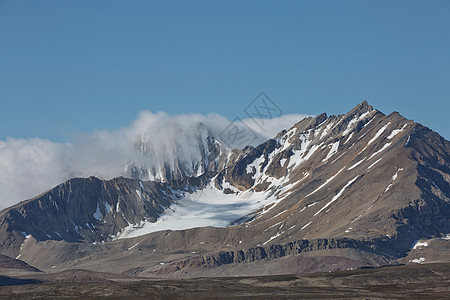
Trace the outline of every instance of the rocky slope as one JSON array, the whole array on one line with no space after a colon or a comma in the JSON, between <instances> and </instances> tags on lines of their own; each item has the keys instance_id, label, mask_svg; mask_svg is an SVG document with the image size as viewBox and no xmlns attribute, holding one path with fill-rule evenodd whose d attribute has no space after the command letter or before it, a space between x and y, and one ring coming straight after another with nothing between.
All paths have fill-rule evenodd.
<instances>
[{"instance_id":1,"label":"rocky slope","mask_svg":"<svg viewBox=\"0 0 450 300\"><path fill-rule=\"evenodd\" d=\"M428 260L450 261L450 256L443 243L450 242L446 237L450 232L450 143L426 127L406 119L396 112L386 116L363 101L347 114L336 116L321 115L304 119L261 145L240 150L227 150L200 128L201 164L192 165L168 164L164 171L147 170L132 164L126 175L133 177L153 176L156 181L121 178L105 181L93 178L73 179L38 197L18 204L0 213L0 252L14 257L18 255L27 262L42 269L65 269L79 267L100 271L139 275L169 277L174 276L235 275L242 271L241 265L249 266L258 272L255 262L271 264L271 269L294 257L322 257L322 263L331 264L339 256L341 263L353 266L392 264L411 255L415 242L420 239L439 240L427 249ZM142 139L136 144L150 154ZM336 270L346 266L336 264Z\"/></svg>"},{"instance_id":2,"label":"rocky slope","mask_svg":"<svg viewBox=\"0 0 450 300\"><path fill-rule=\"evenodd\" d=\"M34 272L41 272L37 268L33 267L22 261L18 259L14 259L9 257L5 255L0 255L0 270L3 269L9 269L25 271Z\"/></svg>"}]
</instances>

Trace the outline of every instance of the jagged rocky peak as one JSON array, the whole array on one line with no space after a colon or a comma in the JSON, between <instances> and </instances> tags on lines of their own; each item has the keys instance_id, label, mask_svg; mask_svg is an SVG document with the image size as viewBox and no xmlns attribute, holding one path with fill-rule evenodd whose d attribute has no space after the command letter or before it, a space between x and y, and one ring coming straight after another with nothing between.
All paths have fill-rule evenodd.
<instances>
[{"instance_id":1,"label":"jagged rocky peak","mask_svg":"<svg viewBox=\"0 0 450 300\"><path fill-rule=\"evenodd\" d=\"M367 100L364 100L364 101L360 103L356 106L349 112L345 115L355 116L359 116L362 114L370 112L374 110L374 108L370 105L368 104Z\"/></svg>"},{"instance_id":2,"label":"jagged rocky peak","mask_svg":"<svg viewBox=\"0 0 450 300\"><path fill-rule=\"evenodd\" d=\"M376 115L385 116L373 108L365 100L354 108L347 114L336 116L323 113L315 117L309 117L300 121L287 130L283 130L274 138L256 147L250 147L241 152L239 159L232 161L216 180L218 184L222 185L221 181L224 180L239 190L244 191L250 189L257 191L265 190L271 187L270 182L288 176L284 183L288 182L290 177L297 178L299 170L298 166L303 165L301 174L307 174L312 168L322 165L342 148L343 139L348 140L357 135Z\"/></svg>"},{"instance_id":3,"label":"jagged rocky peak","mask_svg":"<svg viewBox=\"0 0 450 300\"><path fill-rule=\"evenodd\" d=\"M283 131L278 134L276 138L282 143L289 142L294 150L301 150L302 144L321 141L337 139L355 131L359 132L365 125L370 120L377 114L382 114L367 103L367 100L358 105L346 114L337 116L332 115L328 117L326 113L323 113L315 117L306 118L297 123L288 130Z\"/></svg>"},{"instance_id":4,"label":"jagged rocky peak","mask_svg":"<svg viewBox=\"0 0 450 300\"><path fill-rule=\"evenodd\" d=\"M289 129L281 132L273 140L269 140L255 148L250 148L238 159L230 163L227 167L216 179L218 186L230 185L241 191L251 190L257 192L272 190L280 198L283 187L293 185L295 189L301 187L300 182L312 184L304 191L312 191L320 186L320 182L324 183L330 181L340 173L342 178L346 174L358 175L362 167L369 169L383 158L397 151L401 152L403 145L407 143L408 135L412 128L412 122L407 120L398 114L391 114L387 116L373 108L364 101L346 114L328 117L324 114L302 120ZM356 177L346 178L349 182ZM392 170L394 176L398 170ZM324 174L319 173L323 170Z\"/></svg>"}]
</instances>

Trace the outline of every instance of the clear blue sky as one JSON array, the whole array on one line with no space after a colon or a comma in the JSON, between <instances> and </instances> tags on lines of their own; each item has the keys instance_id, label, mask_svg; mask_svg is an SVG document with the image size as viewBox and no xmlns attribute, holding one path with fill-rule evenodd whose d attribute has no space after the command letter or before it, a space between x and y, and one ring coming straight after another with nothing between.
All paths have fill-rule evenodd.
<instances>
[{"instance_id":1,"label":"clear blue sky","mask_svg":"<svg viewBox=\"0 0 450 300\"><path fill-rule=\"evenodd\" d=\"M342 114L365 99L376 108L386 113L396 110L408 118L417 121L450 138L449 114L450 98L450 1L148 1L41 1L0 0L0 138L42 137L57 141L68 141L72 132L120 128L132 122L140 110L165 111L173 114L195 112L203 113L216 112L231 118L244 115L242 110L260 91L264 91L275 100L285 113L317 114L323 112Z\"/></svg>"}]
</instances>

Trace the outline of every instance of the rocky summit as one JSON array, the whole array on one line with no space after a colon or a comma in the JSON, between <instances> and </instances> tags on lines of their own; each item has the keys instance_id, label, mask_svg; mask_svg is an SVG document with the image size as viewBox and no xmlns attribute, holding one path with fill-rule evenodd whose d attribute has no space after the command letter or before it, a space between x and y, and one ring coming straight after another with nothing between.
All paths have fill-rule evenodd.
<instances>
[{"instance_id":1,"label":"rocky summit","mask_svg":"<svg viewBox=\"0 0 450 300\"><path fill-rule=\"evenodd\" d=\"M178 156L150 168L132 161L125 169L122 177L106 180L95 178L73 178L34 198L19 203L0 212L0 253L15 259L13 264L50 272L78 269L119 274L132 277L181 278L214 276L294 274L399 264L445 263L450 261L450 142L431 130L402 116L396 112L386 115L363 102L346 114L335 116L320 115L306 118L256 147L248 146L243 149L228 149L203 125L199 123L197 138L192 140L198 152L187 162ZM136 147L151 160L154 153L146 144L147 135L136 138Z\"/></svg>"}]
</instances>

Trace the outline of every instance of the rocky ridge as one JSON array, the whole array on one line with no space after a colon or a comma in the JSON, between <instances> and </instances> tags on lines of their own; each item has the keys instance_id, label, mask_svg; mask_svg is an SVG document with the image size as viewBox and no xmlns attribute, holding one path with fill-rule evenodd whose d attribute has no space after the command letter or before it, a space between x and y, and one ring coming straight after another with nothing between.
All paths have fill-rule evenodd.
<instances>
[{"instance_id":1,"label":"rocky ridge","mask_svg":"<svg viewBox=\"0 0 450 300\"><path fill-rule=\"evenodd\" d=\"M124 248L138 255L139 259L126 255L121 258L126 262L118 271L123 272L137 268L136 274L149 274L165 276L188 268L220 268L225 265L277 260L282 257L303 255L307 252L331 254L358 260L370 265L393 263L409 254L415 241L423 238L440 239L450 233L450 167L449 163L450 143L426 127L406 119L396 112L387 116L363 102L346 114L337 116L321 115L304 119L259 146L227 151L211 137L205 139L207 147L203 148L202 165L193 167L167 166L163 180L151 181L122 178L104 181L93 178L73 179L38 197L21 203L0 213L1 253L13 256L22 255L25 261L42 262L38 267L48 267L53 264L69 267L62 259L37 260L31 250L43 243L52 251L64 251L80 258L79 265L87 266L86 261L96 260L105 265L104 270L109 270L108 256L119 255ZM143 228L147 224L158 222L169 212L168 218L187 204L186 199L207 189L217 190L231 199L257 199L257 208L231 222L227 228L189 227L179 231L161 231L119 241L114 239L126 227ZM142 177L145 172L134 165L128 171L129 177ZM193 176L180 170L202 170ZM92 244L81 253L80 246L87 243ZM449 261L449 253L443 253L442 260ZM162 260L167 263L155 266L155 260ZM144 151L150 151L139 142ZM158 253L166 251L165 258ZM150 262L143 264L143 257Z\"/></svg>"}]
</instances>

